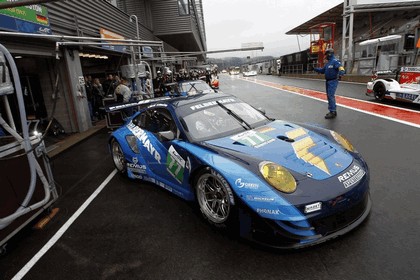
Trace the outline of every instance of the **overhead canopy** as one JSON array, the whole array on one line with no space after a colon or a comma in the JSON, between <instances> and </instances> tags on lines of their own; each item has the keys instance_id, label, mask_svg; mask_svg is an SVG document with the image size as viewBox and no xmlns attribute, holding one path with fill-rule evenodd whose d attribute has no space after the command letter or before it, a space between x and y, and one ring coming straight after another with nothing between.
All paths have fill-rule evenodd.
<instances>
[{"instance_id":1,"label":"overhead canopy","mask_svg":"<svg viewBox=\"0 0 420 280\"><path fill-rule=\"evenodd\" d=\"M336 29L340 30L342 29L342 25L343 19L342 20L343 8L343 4L340 4L336 6L319 15L300 25L285 33L289 35L310 34L311 32L310 31L312 27L326 22L335 22L336 24Z\"/></svg>"},{"instance_id":2,"label":"overhead canopy","mask_svg":"<svg viewBox=\"0 0 420 280\"><path fill-rule=\"evenodd\" d=\"M400 35L388 35L390 36L386 36L378 38L366 40L359 43L359 45L363 46L364 45L374 44L377 43L387 41L399 39L403 36Z\"/></svg>"},{"instance_id":3,"label":"overhead canopy","mask_svg":"<svg viewBox=\"0 0 420 280\"><path fill-rule=\"evenodd\" d=\"M344 5L343 3L338 5L311 19L308 21L292 29L285 34L289 35L310 34L311 27L322 23L329 22L336 22L336 30L342 30L343 21ZM386 11L407 10L420 9L420 1L404 1L400 2L394 1L388 1L382 0L386 3L361 4L354 6L354 12L357 17L357 13L376 12Z\"/></svg>"}]
</instances>

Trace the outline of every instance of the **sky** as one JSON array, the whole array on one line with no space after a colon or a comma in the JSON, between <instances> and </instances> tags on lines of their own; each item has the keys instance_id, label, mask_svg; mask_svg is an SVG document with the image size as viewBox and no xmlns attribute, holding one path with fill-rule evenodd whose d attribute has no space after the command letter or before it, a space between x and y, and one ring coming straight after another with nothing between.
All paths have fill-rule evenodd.
<instances>
[{"instance_id":1,"label":"sky","mask_svg":"<svg viewBox=\"0 0 420 280\"><path fill-rule=\"evenodd\" d=\"M204 23L205 23L207 46L207 51L217 50L241 48L242 43L262 42L264 47L264 51L233 52L218 54L209 54L208 57L212 58L236 56L240 57L249 56L253 57L267 55L278 57L282 55L295 52L309 48L309 35L305 36L287 35L285 33L337 5L343 3L343 0L203 0Z\"/></svg>"}]
</instances>

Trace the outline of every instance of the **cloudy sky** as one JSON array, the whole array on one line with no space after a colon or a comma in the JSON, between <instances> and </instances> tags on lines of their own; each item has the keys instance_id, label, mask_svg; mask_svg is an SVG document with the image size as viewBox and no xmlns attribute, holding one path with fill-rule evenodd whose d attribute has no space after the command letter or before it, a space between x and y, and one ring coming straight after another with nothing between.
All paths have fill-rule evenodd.
<instances>
[{"instance_id":1,"label":"cloudy sky","mask_svg":"<svg viewBox=\"0 0 420 280\"><path fill-rule=\"evenodd\" d=\"M305 49L309 47L309 36L303 37L298 37L295 35L285 35L286 32L333 7L343 2L343 0L203 0L204 17L208 51L215 50L240 48L242 43L263 42L264 46L264 51L254 51L246 53L233 52L216 55L207 55L211 57L236 56L245 56L249 55L254 56L268 55L279 56L297 51Z\"/></svg>"}]
</instances>

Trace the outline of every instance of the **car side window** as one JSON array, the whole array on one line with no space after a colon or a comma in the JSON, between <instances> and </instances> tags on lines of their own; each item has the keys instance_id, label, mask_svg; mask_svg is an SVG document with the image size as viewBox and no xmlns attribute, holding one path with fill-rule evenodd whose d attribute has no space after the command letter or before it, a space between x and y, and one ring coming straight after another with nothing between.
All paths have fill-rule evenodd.
<instances>
[{"instance_id":1,"label":"car side window","mask_svg":"<svg viewBox=\"0 0 420 280\"><path fill-rule=\"evenodd\" d=\"M154 109L149 109L140 114L136 119L136 123L139 127L143 129L151 132L156 133L164 131L172 131L176 134L176 126L174 121L169 111L163 108L152 108Z\"/></svg>"}]
</instances>

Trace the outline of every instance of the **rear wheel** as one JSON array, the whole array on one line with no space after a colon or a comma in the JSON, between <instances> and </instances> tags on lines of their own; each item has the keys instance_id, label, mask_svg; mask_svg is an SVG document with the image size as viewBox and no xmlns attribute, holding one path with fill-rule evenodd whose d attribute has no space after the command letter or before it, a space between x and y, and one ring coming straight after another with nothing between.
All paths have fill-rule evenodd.
<instances>
[{"instance_id":1,"label":"rear wheel","mask_svg":"<svg viewBox=\"0 0 420 280\"><path fill-rule=\"evenodd\" d=\"M120 145L114 138L111 142L111 149L112 157L114 164L116 168L120 173L125 174L127 169L127 164L125 159L124 154Z\"/></svg>"},{"instance_id":2,"label":"rear wheel","mask_svg":"<svg viewBox=\"0 0 420 280\"><path fill-rule=\"evenodd\" d=\"M376 100L381 101L383 100L386 92L386 88L384 84L380 82L375 85L373 91L374 91L374 95Z\"/></svg>"},{"instance_id":3,"label":"rear wheel","mask_svg":"<svg viewBox=\"0 0 420 280\"><path fill-rule=\"evenodd\" d=\"M195 187L199 208L205 219L211 224L217 227L227 227L233 218L234 208L234 198L230 187L226 180L217 172L209 168L207 168L200 172L196 178L195 183Z\"/></svg>"}]
</instances>

